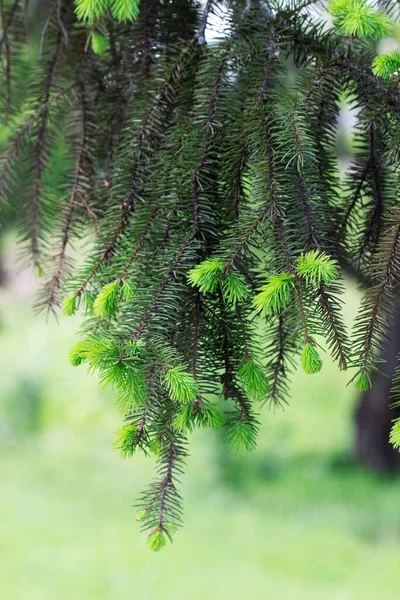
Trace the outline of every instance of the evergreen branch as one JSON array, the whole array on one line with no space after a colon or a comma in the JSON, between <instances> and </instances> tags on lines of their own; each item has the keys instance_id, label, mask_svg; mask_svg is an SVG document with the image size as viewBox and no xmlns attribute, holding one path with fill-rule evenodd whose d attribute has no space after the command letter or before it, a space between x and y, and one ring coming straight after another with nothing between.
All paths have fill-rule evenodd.
<instances>
[{"instance_id":1,"label":"evergreen branch","mask_svg":"<svg viewBox=\"0 0 400 600\"><path fill-rule=\"evenodd\" d=\"M208 113L204 133L203 144L198 164L193 172L191 185L192 189L194 205L194 225L197 237L201 231L201 211L200 198L202 187L200 177L205 165L207 156L210 149L211 141L214 131L213 123L215 115L218 95L222 82L222 77L225 66L226 67L224 58L218 64L217 70L212 88L211 96L208 109Z\"/></svg>"},{"instance_id":2,"label":"evergreen branch","mask_svg":"<svg viewBox=\"0 0 400 600\"><path fill-rule=\"evenodd\" d=\"M1 42L4 42L5 50L5 59L6 65L5 69L6 77L6 96L5 119L5 123L7 124L10 114L12 104L11 89L11 56L9 39L8 34L8 28L6 25L3 29L3 36ZM0 0L0 14L2 23L8 23L4 13L4 4L3 0Z\"/></svg>"},{"instance_id":3,"label":"evergreen branch","mask_svg":"<svg viewBox=\"0 0 400 600\"><path fill-rule=\"evenodd\" d=\"M119 281L121 281L125 278L128 271L135 258L142 248L144 244L147 235L150 229L155 217L159 211L159 207L153 208L153 210L143 229L143 230L132 252L121 273L118 278Z\"/></svg>"},{"instance_id":4,"label":"evergreen branch","mask_svg":"<svg viewBox=\"0 0 400 600\"><path fill-rule=\"evenodd\" d=\"M272 374L270 377L270 398L273 403L278 404L281 402L281 378L285 379L286 374L285 369L286 343L287 339L287 335L285 332L285 316L282 312L278 318L278 350L276 358L270 363Z\"/></svg>"},{"instance_id":5,"label":"evergreen branch","mask_svg":"<svg viewBox=\"0 0 400 600\"><path fill-rule=\"evenodd\" d=\"M41 114L40 123L36 135L36 143L33 152L35 161L33 175L33 190L31 212L30 239L30 249L33 259L35 267L40 267L40 251L38 238L39 234L40 204L42 188L42 180L44 165L46 144L46 140L48 132L48 123L50 116L49 109L45 108ZM58 33L54 51L46 66L45 75L43 101L44 105L48 104L50 97L57 64L60 55L61 45L61 35Z\"/></svg>"},{"instance_id":6,"label":"evergreen branch","mask_svg":"<svg viewBox=\"0 0 400 600\"><path fill-rule=\"evenodd\" d=\"M197 381L198 371L198 355L199 349L200 327L200 317L202 304L201 303L201 298L199 290L197 288L196 293L195 300L194 323L193 321L194 329L193 333L192 354L192 367L193 377L195 381Z\"/></svg>"},{"instance_id":7,"label":"evergreen branch","mask_svg":"<svg viewBox=\"0 0 400 600\"><path fill-rule=\"evenodd\" d=\"M373 75L371 68L362 64L358 63L356 58L347 56L346 52L340 50L340 42L338 39L336 47L332 47L323 40L319 40L312 36L309 32L305 32L298 29L292 29L293 43L303 44L316 55L328 60L333 67L337 67L345 72L368 88L369 87L376 92L380 94L385 103L388 107L400 111L400 98L396 91L384 84L381 79Z\"/></svg>"},{"instance_id":8,"label":"evergreen branch","mask_svg":"<svg viewBox=\"0 0 400 600\"><path fill-rule=\"evenodd\" d=\"M8 37L8 31L12 23L19 5L20 0L14 0L14 1L7 15L2 16L2 35L0 38L0 52L1 52L3 44L5 44Z\"/></svg>"},{"instance_id":9,"label":"evergreen branch","mask_svg":"<svg viewBox=\"0 0 400 600\"><path fill-rule=\"evenodd\" d=\"M54 2L51 9L48 14L43 27L41 34L39 52L39 56L41 59L43 52L43 50L47 32L49 27L50 26L53 15L56 10L56 2Z\"/></svg>"},{"instance_id":10,"label":"evergreen branch","mask_svg":"<svg viewBox=\"0 0 400 600\"><path fill-rule=\"evenodd\" d=\"M140 131L137 140L130 180L128 198L121 206L121 214L118 220L117 224L105 249L76 293L77 296L81 295L94 276L106 261L111 257L115 250L129 223L131 217L140 198L136 180L142 165L142 155L144 144L149 132L149 125L153 118L157 125L163 128L167 125L167 121L162 124L157 116L158 109L165 101L168 105L168 98L169 92L176 81L179 77L181 69L181 63L192 50L192 42L189 46L184 48L163 86L153 99L142 122Z\"/></svg>"},{"instance_id":11,"label":"evergreen branch","mask_svg":"<svg viewBox=\"0 0 400 600\"><path fill-rule=\"evenodd\" d=\"M377 339L380 333L384 333L384 325L386 321L382 321L382 317L381 313L386 314L388 319L390 314L388 304L392 297L392 289L394 284L400 273L398 255L400 248L400 231L399 214L397 213L396 218L397 222L385 236L381 244L382 250L385 260L381 274L378 278L378 282L374 287L370 289L371 299L365 301L364 308L357 319L356 330L358 334L357 346L361 346L360 350L362 351L361 360L355 363L360 366L361 373L367 373L372 366L375 356L376 348L379 343Z\"/></svg>"},{"instance_id":12,"label":"evergreen branch","mask_svg":"<svg viewBox=\"0 0 400 600\"><path fill-rule=\"evenodd\" d=\"M0 198L5 196L5 187L9 174L10 169L13 163L17 158L23 144L26 139L32 132L37 123L38 119L44 111L48 110L51 105L57 103L59 99L60 99L67 95L70 91L76 87L76 83L74 82L66 87L56 94L51 96L47 101L41 104L27 121L17 132L13 139L12 143L9 144L6 152L2 159L0 171Z\"/></svg>"},{"instance_id":13,"label":"evergreen branch","mask_svg":"<svg viewBox=\"0 0 400 600\"><path fill-rule=\"evenodd\" d=\"M61 243L57 259L56 268L54 273L51 279L45 288L48 292L48 296L43 305L46 307L47 311L55 312L55 308L59 305L59 288L63 279L63 273L66 260L66 251L70 238L70 231L73 224L73 219L79 200L83 199L82 188L82 181L85 161L89 150L88 109L85 93L84 75L81 71L78 81L78 96L80 104L80 139L77 148L77 152L74 175L71 190L69 202L66 207L63 225L61 235Z\"/></svg>"},{"instance_id":14,"label":"evergreen branch","mask_svg":"<svg viewBox=\"0 0 400 600\"><path fill-rule=\"evenodd\" d=\"M60 29L64 37L64 42L65 46L67 46L69 41L69 35L63 21L62 14L62 0L57 0L56 5L57 18Z\"/></svg>"},{"instance_id":15,"label":"evergreen branch","mask_svg":"<svg viewBox=\"0 0 400 600\"><path fill-rule=\"evenodd\" d=\"M165 290L174 277L174 272L186 250L191 243L195 239L196 233L194 228L180 247L175 258L163 279L157 291L153 297L149 307L138 325L137 330L133 338L134 343L140 340L144 333Z\"/></svg>"},{"instance_id":16,"label":"evergreen branch","mask_svg":"<svg viewBox=\"0 0 400 600\"><path fill-rule=\"evenodd\" d=\"M199 46L203 46L206 42L205 37L205 33L210 12L211 12L215 0L206 0L200 24L198 30L195 35L195 39L196 39Z\"/></svg>"}]
</instances>

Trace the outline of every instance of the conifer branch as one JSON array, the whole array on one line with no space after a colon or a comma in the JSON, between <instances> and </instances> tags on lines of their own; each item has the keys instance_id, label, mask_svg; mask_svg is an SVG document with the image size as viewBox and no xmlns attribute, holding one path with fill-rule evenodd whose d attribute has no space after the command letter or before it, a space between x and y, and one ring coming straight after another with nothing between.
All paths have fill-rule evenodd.
<instances>
[{"instance_id":1,"label":"conifer branch","mask_svg":"<svg viewBox=\"0 0 400 600\"><path fill-rule=\"evenodd\" d=\"M377 275L377 283L371 288L362 308L356 323L356 343L361 352L361 359L356 363L362 373L368 373L374 363L376 352L380 345L379 336L385 333L385 324L390 318L390 306L393 295L393 288L400 275L399 253L400 249L400 227L399 214L397 210L395 221L380 244L380 251L384 259L381 270Z\"/></svg>"},{"instance_id":2,"label":"conifer branch","mask_svg":"<svg viewBox=\"0 0 400 600\"><path fill-rule=\"evenodd\" d=\"M200 24L198 30L195 35L195 39L196 39L199 46L203 46L206 43L205 34L206 29L210 13L214 4L214 0L206 0Z\"/></svg>"},{"instance_id":3,"label":"conifer branch","mask_svg":"<svg viewBox=\"0 0 400 600\"><path fill-rule=\"evenodd\" d=\"M372 283L357 320L350 364L357 369L357 389L366 389L385 337L400 278L400 215L397 205L400 104L397 76L399 57L396 53L374 60L368 36L378 40L390 28L386 14L366 4L360 14L352 15L360 3L328 3L339 32L326 31L307 9L315 2L224 2L228 17L221 26L223 37L206 46L205 34L213 13L217 14L219 3L207 0L201 13L198 2L141 2L139 13L136 2L96 3L79 0L77 7L58 0L35 3L39 28L32 22L30 58L25 58L24 20L28 1L2 0L3 114L27 110L24 117L9 120L10 132L0 166L0 196L13 189L13 167L18 174L28 161L27 208L21 211L16 197L16 217L32 216L24 232L37 266L46 258L51 268L43 293L51 311L60 301L60 286L71 293L62 301L65 315L83 310L83 337L70 352L71 363L98 373L102 384L113 388L124 420L114 445L124 458L138 452L157 454L158 478L144 495L138 519L148 533L148 547L159 551L181 523L181 501L176 484L186 453L184 435L199 427L224 427L226 444L235 451L253 451L259 426L254 406L268 399L277 405L288 401L290 372L300 364L308 375L316 373L323 367L314 336L321 336L340 368L346 368L350 354L341 311L340 268L354 269L360 281ZM345 89L358 113L354 163L344 183L339 178L335 154L339 102ZM87 257L82 268L75 269L67 251L77 235L91 242L84 246ZM33 85L21 86L19 67L34 66ZM231 408L223 416L211 399L221 392ZM65 146L71 170L65 177L59 166ZM257 325L260 312L266 320L261 335ZM351 17L347 25L339 14L342 9ZM399 424L392 438L399 445ZM93 245L91 224L98 235Z\"/></svg>"},{"instance_id":4,"label":"conifer branch","mask_svg":"<svg viewBox=\"0 0 400 600\"><path fill-rule=\"evenodd\" d=\"M78 79L78 95L80 106L80 138L77 147L77 153L74 173L69 202L66 207L61 234L61 243L57 259L56 268L54 274L46 287L48 287L48 297L45 301L46 310L54 312L60 302L59 293L59 289L64 276L64 270L66 259L66 251L70 238L70 233L73 223L74 213L78 205L79 200L83 199L82 188L82 181L83 177L85 160L89 151L88 110L87 102L85 94L84 74L81 72Z\"/></svg>"},{"instance_id":5,"label":"conifer branch","mask_svg":"<svg viewBox=\"0 0 400 600\"><path fill-rule=\"evenodd\" d=\"M7 15L2 16L2 34L0 38L0 53L3 45L8 37L8 31L12 23L17 11L19 7L20 0L14 0L14 1Z\"/></svg>"},{"instance_id":6,"label":"conifer branch","mask_svg":"<svg viewBox=\"0 0 400 600\"><path fill-rule=\"evenodd\" d=\"M128 198L120 207L121 213L110 240L105 249L76 293L76 296L80 296L92 279L107 260L111 257L124 233L139 200L140 200L138 184L137 181L142 164L145 142L150 134L150 126L153 120L157 127L165 128L169 119L165 118L165 123L161 123L157 113L159 109L164 103L171 104L171 99L169 99L169 95L171 88L179 79L181 71L181 63L192 50L192 42L189 46L184 48L182 52L161 89L155 96L152 101L142 122L136 145L130 179Z\"/></svg>"},{"instance_id":7,"label":"conifer branch","mask_svg":"<svg viewBox=\"0 0 400 600\"><path fill-rule=\"evenodd\" d=\"M197 237L201 231L201 208L200 199L202 187L201 180L201 174L204 168L211 143L211 139L214 133L214 120L218 95L222 82L222 78L225 66L225 60L221 59L217 67L217 71L215 77L212 88L207 117L204 133L203 144L198 164L195 169L192 176L192 189L194 205L194 225Z\"/></svg>"},{"instance_id":8,"label":"conifer branch","mask_svg":"<svg viewBox=\"0 0 400 600\"><path fill-rule=\"evenodd\" d=\"M122 281L126 276L129 269L137 255L141 250L144 244L147 235L156 216L159 211L159 207L153 208L153 210L149 218L145 224L142 232L130 256L118 278L119 281Z\"/></svg>"},{"instance_id":9,"label":"conifer branch","mask_svg":"<svg viewBox=\"0 0 400 600\"><path fill-rule=\"evenodd\" d=\"M57 103L62 98L68 94L72 90L77 86L75 82L69 85L56 94L51 96L48 101L41 104L35 111L21 128L17 132L8 146L6 152L2 157L0 169L0 198L4 198L6 195L6 183L9 177L10 169L14 162L17 158L24 142L33 130L37 123L38 117L52 105Z\"/></svg>"},{"instance_id":10,"label":"conifer branch","mask_svg":"<svg viewBox=\"0 0 400 600\"><path fill-rule=\"evenodd\" d=\"M140 340L144 333L164 292L168 285L173 279L175 270L188 247L195 238L196 233L194 228L180 247L175 258L163 279L157 291L153 297L149 307L138 325L136 333L133 338L134 342L138 342Z\"/></svg>"},{"instance_id":11,"label":"conifer branch","mask_svg":"<svg viewBox=\"0 0 400 600\"><path fill-rule=\"evenodd\" d=\"M33 151L34 160L33 179L33 188L31 212L30 239L30 249L35 267L40 267L40 246L38 237L39 233L40 205L42 190L42 180L44 167L46 147L48 132L48 123L50 116L49 109L47 106L42 112L39 125L36 134L36 142ZM45 68L45 75L43 99L43 104L48 105L51 95L52 87L61 48L61 35L58 34L54 50Z\"/></svg>"}]
</instances>

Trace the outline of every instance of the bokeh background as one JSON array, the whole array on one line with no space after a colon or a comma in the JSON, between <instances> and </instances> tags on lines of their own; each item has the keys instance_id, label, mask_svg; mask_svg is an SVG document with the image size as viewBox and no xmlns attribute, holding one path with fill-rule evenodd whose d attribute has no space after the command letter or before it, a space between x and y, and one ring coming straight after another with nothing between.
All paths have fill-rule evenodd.
<instances>
[{"instance_id":1,"label":"bokeh background","mask_svg":"<svg viewBox=\"0 0 400 600\"><path fill-rule=\"evenodd\" d=\"M395 476L377 475L358 465L352 458L353 418L358 394L325 354L323 371L311 377L298 370L293 378L290 405L284 410L263 409L258 448L252 456L236 457L226 450L220 432L203 432L192 435L190 456L183 482L185 526L176 536L174 543L156 556L148 550L135 518L134 500L153 475L153 461L139 456L125 461L110 449L120 418L109 394L102 391L94 377L69 365L66 354L75 341L80 318L61 318L59 323L33 315L31 306L37 284L29 270L23 270L18 262L14 233L10 231L2 240L2 284L0 288L0 482L0 598L7 600L121 600L139 598L146 600L250 600L262 598L308 600L397 598L398 594L398 566L400 562L400 480ZM360 301L354 283L347 282L345 315L350 324Z\"/></svg>"}]
</instances>

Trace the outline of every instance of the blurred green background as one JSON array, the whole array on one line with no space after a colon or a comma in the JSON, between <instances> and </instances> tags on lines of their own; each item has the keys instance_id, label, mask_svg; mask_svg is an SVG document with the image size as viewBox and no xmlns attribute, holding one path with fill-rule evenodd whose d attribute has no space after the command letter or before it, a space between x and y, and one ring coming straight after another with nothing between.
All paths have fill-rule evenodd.
<instances>
[{"instance_id":1,"label":"blurred green background","mask_svg":"<svg viewBox=\"0 0 400 600\"><path fill-rule=\"evenodd\" d=\"M0 412L1 525L0 536L0 598L7 600L122 600L136 598L147 600L249 600L262 598L306 600L397 598L400 545L399 479L380 477L356 465L351 458L354 407L357 399L353 386L346 387L348 375L338 372L326 355L322 373L309 377L298 370L293 379L290 404L285 411L264 408L257 452L249 457L235 457L226 452L220 432L198 433L191 438L191 454L183 481L185 527L176 536L174 544L155 556L147 549L131 504L153 476L153 461L138 456L124 462L111 448L114 432L121 422L110 395L100 389L96 379L69 365L66 352L76 339L79 318L61 318L60 323L33 315L31 307L36 284L30 273L16 264L13 236L5 236L3 252L3 285L0 289ZM360 300L352 283L348 283L346 317L351 322Z\"/></svg>"}]
</instances>

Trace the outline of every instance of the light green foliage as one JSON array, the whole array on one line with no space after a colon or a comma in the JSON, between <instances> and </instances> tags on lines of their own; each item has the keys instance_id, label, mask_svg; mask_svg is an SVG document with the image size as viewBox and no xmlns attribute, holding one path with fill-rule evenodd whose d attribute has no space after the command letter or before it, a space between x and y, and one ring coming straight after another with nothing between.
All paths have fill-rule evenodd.
<instances>
[{"instance_id":1,"label":"light green foliage","mask_svg":"<svg viewBox=\"0 0 400 600\"><path fill-rule=\"evenodd\" d=\"M121 22L133 21L137 18L139 11L139 0L112 0L110 1L112 13L115 19Z\"/></svg>"},{"instance_id":2,"label":"light green foliage","mask_svg":"<svg viewBox=\"0 0 400 600\"><path fill-rule=\"evenodd\" d=\"M148 511L145 507L144 509L140 510L136 516L135 519L137 522L141 522L145 517L147 515Z\"/></svg>"},{"instance_id":3,"label":"light green foliage","mask_svg":"<svg viewBox=\"0 0 400 600\"><path fill-rule=\"evenodd\" d=\"M112 387L116 392L115 402L123 414L127 414L132 408L146 405L148 397L148 391L145 377L137 363L133 351L129 354L120 346L101 336L92 335L80 341L70 350L69 357L71 364L77 366L86 361L89 365L89 370L98 372L100 381L104 387Z\"/></svg>"},{"instance_id":4,"label":"light green foliage","mask_svg":"<svg viewBox=\"0 0 400 600\"><path fill-rule=\"evenodd\" d=\"M355 380L354 384L356 388L360 391L367 391L371 386L371 378L367 372L361 372L357 378Z\"/></svg>"},{"instance_id":5,"label":"light green foliage","mask_svg":"<svg viewBox=\"0 0 400 600\"><path fill-rule=\"evenodd\" d=\"M174 416L172 423L174 429L185 433L196 428L208 428L217 429L223 424L224 420L222 413L216 405L209 401L201 399L199 402L192 402L188 404L180 406Z\"/></svg>"},{"instance_id":6,"label":"light green foliage","mask_svg":"<svg viewBox=\"0 0 400 600\"><path fill-rule=\"evenodd\" d=\"M395 49L395 50L385 53L379 55L374 59L372 68L375 75L386 78L399 73L400 67L400 49Z\"/></svg>"},{"instance_id":7,"label":"light green foliage","mask_svg":"<svg viewBox=\"0 0 400 600\"><path fill-rule=\"evenodd\" d=\"M129 301L133 297L137 296L137 291L136 287L132 282L127 279L122 279L119 284L121 296L121 299L125 302Z\"/></svg>"},{"instance_id":8,"label":"light green foliage","mask_svg":"<svg viewBox=\"0 0 400 600\"><path fill-rule=\"evenodd\" d=\"M360 37L371 37L375 39L381 39L387 37L391 32L393 25L392 21L381 11L373 8L366 0L350 0L346 1L340 0L333 0L329 5L330 12L337 18L340 28L348 35Z\"/></svg>"},{"instance_id":9,"label":"light green foliage","mask_svg":"<svg viewBox=\"0 0 400 600\"><path fill-rule=\"evenodd\" d=\"M34 271L35 277L39 279L43 276L44 273L43 269L40 265L36 265L38 266L35 266Z\"/></svg>"},{"instance_id":10,"label":"light green foliage","mask_svg":"<svg viewBox=\"0 0 400 600\"><path fill-rule=\"evenodd\" d=\"M253 361L244 361L240 366L237 373L239 381L247 397L252 400L257 401L265 400L269 391L269 383L263 366Z\"/></svg>"},{"instance_id":11,"label":"light green foliage","mask_svg":"<svg viewBox=\"0 0 400 600\"><path fill-rule=\"evenodd\" d=\"M104 15L109 5L108 0L75 0L76 8L76 14L80 20L92 21Z\"/></svg>"},{"instance_id":12,"label":"light green foliage","mask_svg":"<svg viewBox=\"0 0 400 600\"><path fill-rule=\"evenodd\" d=\"M322 283L329 285L339 277L339 266L337 262L324 252L317 250L313 250L306 253L302 253L297 260L297 272L305 279L307 284L317 287Z\"/></svg>"},{"instance_id":13,"label":"light green foliage","mask_svg":"<svg viewBox=\"0 0 400 600\"><path fill-rule=\"evenodd\" d=\"M85 361L89 361L92 367L95 369L100 366L101 362L105 357L109 357L112 359L115 355L115 348L111 342L105 338L93 335L91 335L80 341L70 350L70 362L78 360L78 355L81 359L79 364Z\"/></svg>"},{"instance_id":14,"label":"light green foliage","mask_svg":"<svg viewBox=\"0 0 400 600\"><path fill-rule=\"evenodd\" d=\"M150 442L149 447L149 451L155 455L159 455L161 450L161 445L158 439L154 439Z\"/></svg>"},{"instance_id":15,"label":"light green foliage","mask_svg":"<svg viewBox=\"0 0 400 600\"><path fill-rule=\"evenodd\" d=\"M75 0L76 8L76 13L79 19L85 21L92 22L97 19L106 15L108 10L110 9L112 14L115 19L121 22L134 21L138 15L139 9L139 0Z\"/></svg>"},{"instance_id":16,"label":"light green foliage","mask_svg":"<svg viewBox=\"0 0 400 600\"><path fill-rule=\"evenodd\" d=\"M105 53L109 48L109 40L104 34L94 31L91 36L91 42L94 53L100 55Z\"/></svg>"},{"instance_id":17,"label":"light green foliage","mask_svg":"<svg viewBox=\"0 0 400 600\"><path fill-rule=\"evenodd\" d=\"M116 433L116 438L113 444L112 448L119 451L122 458L126 458L133 455L135 451L136 447L135 441L136 439L137 429L134 424L128 424L120 428Z\"/></svg>"},{"instance_id":18,"label":"light green foliage","mask_svg":"<svg viewBox=\"0 0 400 600\"><path fill-rule=\"evenodd\" d=\"M186 372L182 366L178 366L167 369L164 376L164 385L171 399L175 402L185 404L193 402L198 395L199 391L197 383L190 374Z\"/></svg>"},{"instance_id":19,"label":"light green foliage","mask_svg":"<svg viewBox=\"0 0 400 600\"><path fill-rule=\"evenodd\" d=\"M121 300L125 302L136 295L136 290L132 283L125 280L120 281L115 281L105 285L94 301L93 310L96 316L107 318L112 316L117 311L118 304Z\"/></svg>"},{"instance_id":20,"label":"light green foliage","mask_svg":"<svg viewBox=\"0 0 400 600\"><path fill-rule=\"evenodd\" d=\"M248 453L254 451L256 447L258 429L255 425L254 421L243 414L238 417L234 415L226 421L225 441L231 450L239 454Z\"/></svg>"},{"instance_id":21,"label":"light green foliage","mask_svg":"<svg viewBox=\"0 0 400 600\"><path fill-rule=\"evenodd\" d=\"M132 409L141 407L146 405L148 398L148 391L146 381L144 375L139 368L126 362L121 361L117 362L110 360L101 365L99 370L100 380L105 387L111 386L116 392L115 403L124 415L128 414Z\"/></svg>"},{"instance_id":22,"label":"light green foliage","mask_svg":"<svg viewBox=\"0 0 400 600\"><path fill-rule=\"evenodd\" d=\"M225 300L230 304L234 305L243 301L247 299L249 292L245 283L243 276L232 272L229 272L224 275L222 282L222 292Z\"/></svg>"},{"instance_id":23,"label":"light green foliage","mask_svg":"<svg viewBox=\"0 0 400 600\"><path fill-rule=\"evenodd\" d=\"M328 4L329 10L332 15L338 18L344 18L348 10L348 7L351 1L352 0L330 0Z\"/></svg>"},{"instance_id":24,"label":"light green foliage","mask_svg":"<svg viewBox=\"0 0 400 600\"><path fill-rule=\"evenodd\" d=\"M306 373L311 374L318 373L321 369L323 364L318 352L313 342L307 342L305 345L301 355L301 363L303 368Z\"/></svg>"},{"instance_id":25,"label":"light green foliage","mask_svg":"<svg viewBox=\"0 0 400 600\"><path fill-rule=\"evenodd\" d=\"M286 308L290 300L291 294L293 287L293 276L286 272L279 273L281 274L271 276L266 284L259 289L260 291L255 298L253 303L258 312L260 312L265 316L269 316L274 313L278 313Z\"/></svg>"},{"instance_id":26,"label":"light green foliage","mask_svg":"<svg viewBox=\"0 0 400 600\"><path fill-rule=\"evenodd\" d=\"M94 311L94 309L95 295L88 291L86 291L82 294L81 299L81 303L84 309L84 313L87 315L92 315Z\"/></svg>"},{"instance_id":27,"label":"light green foliage","mask_svg":"<svg viewBox=\"0 0 400 600\"><path fill-rule=\"evenodd\" d=\"M211 258L202 262L189 271L188 278L189 283L194 287L198 287L202 293L207 293L215 291L221 279L224 269L224 265L220 260Z\"/></svg>"},{"instance_id":28,"label":"light green foliage","mask_svg":"<svg viewBox=\"0 0 400 600\"><path fill-rule=\"evenodd\" d=\"M74 366L78 366L84 362L89 359L90 353L90 349L91 347L87 340L83 340L76 343L70 350L68 355L70 363Z\"/></svg>"},{"instance_id":29,"label":"light green foliage","mask_svg":"<svg viewBox=\"0 0 400 600\"><path fill-rule=\"evenodd\" d=\"M390 442L393 446L394 448L399 449L400 449L400 419L397 419L394 423L391 430L390 435Z\"/></svg>"},{"instance_id":30,"label":"light green foliage","mask_svg":"<svg viewBox=\"0 0 400 600\"><path fill-rule=\"evenodd\" d=\"M157 552L161 550L165 546L167 542L166 535L162 529L158 529L152 532L148 536L147 541L147 545L152 551Z\"/></svg>"},{"instance_id":31,"label":"light green foliage","mask_svg":"<svg viewBox=\"0 0 400 600\"><path fill-rule=\"evenodd\" d=\"M114 281L105 285L101 291L96 298L93 309L96 316L103 317L109 317L113 315L116 311L119 293L119 286L118 281Z\"/></svg>"},{"instance_id":32,"label":"light green foliage","mask_svg":"<svg viewBox=\"0 0 400 600\"><path fill-rule=\"evenodd\" d=\"M72 295L65 298L64 298L62 306L62 310L63 314L67 316L71 316L75 314L77 307L77 300L76 295Z\"/></svg>"}]
</instances>

